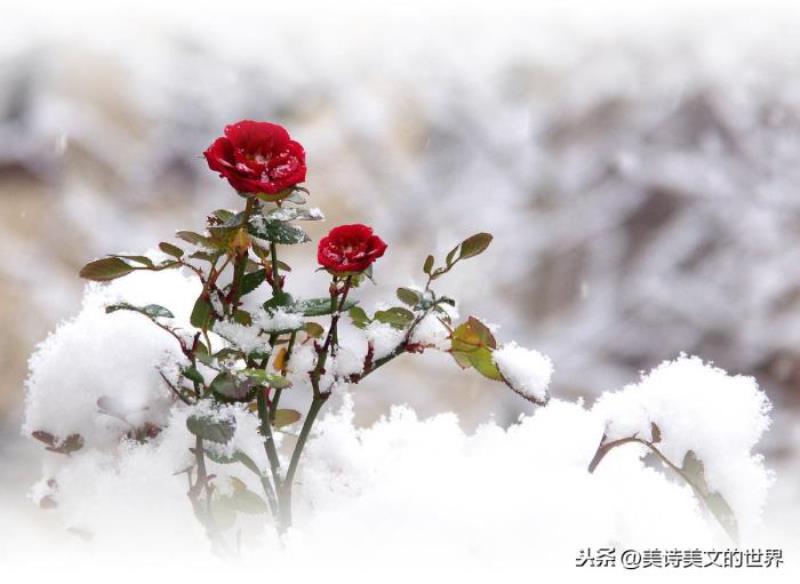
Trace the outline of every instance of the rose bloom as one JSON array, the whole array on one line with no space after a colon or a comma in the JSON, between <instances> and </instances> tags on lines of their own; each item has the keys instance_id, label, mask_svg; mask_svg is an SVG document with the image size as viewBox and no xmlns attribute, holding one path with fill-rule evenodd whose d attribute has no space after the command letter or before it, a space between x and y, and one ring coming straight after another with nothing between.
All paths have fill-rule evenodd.
<instances>
[{"instance_id":1,"label":"rose bloom","mask_svg":"<svg viewBox=\"0 0 800 584\"><path fill-rule=\"evenodd\" d=\"M244 120L225 127L224 137L217 138L204 154L210 168L219 172L239 193L258 193L275 194L303 182L306 177L305 153L302 145L291 139L288 133L282 126L266 122Z\"/></svg>"},{"instance_id":2,"label":"rose bloom","mask_svg":"<svg viewBox=\"0 0 800 584\"><path fill-rule=\"evenodd\" d=\"M332 229L329 234L320 240L318 250L318 262L330 272L338 274L364 272L377 258L382 257L388 245L375 234L371 227L361 224L339 226Z\"/></svg>"}]
</instances>

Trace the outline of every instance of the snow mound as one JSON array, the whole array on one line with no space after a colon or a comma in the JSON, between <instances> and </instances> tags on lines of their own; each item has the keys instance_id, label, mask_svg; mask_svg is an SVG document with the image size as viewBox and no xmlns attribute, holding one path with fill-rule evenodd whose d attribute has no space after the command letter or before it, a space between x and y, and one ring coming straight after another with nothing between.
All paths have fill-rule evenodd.
<instances>
[{"instance_id":1,"label":"snow mound","mask_svg":"<svg viewBox=\"0 0 800 584\"><path fill-rule=\"evenodd\" d=\"M86 445L99 447L112 445L134 428L149 423L160 425L165 422L173 400L158 371L159 366L170 368L183 359L176 340L139 314L122 310L107 314L105 306L123 301L139 306L155 303L166 306L175 316L170 325L188 328L190 304L186 301L199 295L199 284L178 272L153 273L140 271L105 286L88 284L81 311L76 317L63 323L38 348L29 361L30 375L26 383L26 403L23 433L46 432L60 440L79 433ZM101 398L107 402L112 412L102 412L98 402Z\"/></svg>"},{"instance_id":2,"label":"snow mound","mask_svg":"<svg viewBox=\"0 0 800 584\"><path fill-rule=\"evenodd\" d=\"M758 523L772 477L765 471L762 456L753 454L752 450L769 426L771 404L752 377L733 376L694 357L683 356L664 363L642 378L638 384L631 384L618 391L603 394L592 410L606 421L606 435L608 441L634 436L647 440L654 440L652 423L661 431L658 447L670 461L679 466L691 450L704 465L706 479L710 489L723 495L732 508L741 527L748 530Z\"/></svg>"}]
</instances>

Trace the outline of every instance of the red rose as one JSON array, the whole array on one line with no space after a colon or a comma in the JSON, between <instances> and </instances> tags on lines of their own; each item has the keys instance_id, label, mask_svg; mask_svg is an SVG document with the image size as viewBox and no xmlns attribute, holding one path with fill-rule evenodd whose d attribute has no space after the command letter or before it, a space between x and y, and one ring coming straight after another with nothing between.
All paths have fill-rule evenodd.
<instances>
[{"instance_id":1,"label":"red rose","mask_svg":"<svg viewBox=\"0 0 800 584\"><path fill-rule=\"evenodd\" d=\"M282 126L266 122L245 120L224 127L225 136L217 139L204 153L210 168L218 172L240 193L260 193L275 194L304 181L306 176L305 152L301 145L291 139L288 133Z\"/></svg>"},{"instance_id":2,"label":"red rose","mask_svg":"<svg viewBox=\"0 0 800 584\"><path fill-rule=\"evenodd\" d=\"M361 272L365 270L378 258L382 256L387 248L387 244L376 235L375 236L371 227L360 224L338 226L332 229L329 234L320 240L318 250L318 262L325 268L334 273Z\"/></svg>"}]
</instances>

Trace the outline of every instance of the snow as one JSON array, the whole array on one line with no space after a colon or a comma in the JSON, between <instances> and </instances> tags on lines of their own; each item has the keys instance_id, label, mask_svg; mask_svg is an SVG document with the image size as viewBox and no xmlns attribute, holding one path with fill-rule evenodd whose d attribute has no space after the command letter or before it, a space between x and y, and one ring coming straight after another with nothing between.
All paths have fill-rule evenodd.
<instances>
[{"instance_id":1,"label":"snow","mask_svg":"<svg viewBox=\"0 0 800 584\"><path fill-rule=\"evenodd\" d=\"M234 322L222 321L218 321L214 323L213 330L216 334L224 338L233 347L240 349L246 353L249 353L260 349L263 350L266 345L266 339L262 338L260 328L249 326L245 326Z\"/></svg>"},{"instance_id":2,"label":"snow","mask_svg":"<svg viewBox=\"0 0 800 584\"><path fill-rule=\"evenodd\" d=\"M31 373L26 383L26 403L23 433L29 435L35 431L45 431L62 440L72 434L80 434L88 447L113 444L134 426L148 422L159 425L165 422L173 398L158 373L159 366L171 370L183 359L176 340L156 327L145 316L128 311L105 313L105 306L123 300L139 306L151 303L166 305L175 315L175 325L188 324L187 299L199 294L199 284L175 271L158 273L137 272L108 286L89 285L81 310L76 317L63 323L37 349L29 363ZM116 410L122 409L128 422L101 412L97 401L102 398L112 400Z\"/></svg>"},{"instance_id":3,"label":"snow","mask_svg":"<svg viewBox=\"0 0 800 584\"><path fill-rule=\"evenodd\" d=\"M391 565L394 576L410 577L421 563L453 575L485 575L502 565L502 573L521 574L530 569L534 549L537 574L562 573L570 569L579 548L613 545L618 547L705 548L724 546L687 487L650 468L629 450L609 459L603 471L591 475L585 470L603 433L604 421L581 404L557 400L505 429L489 421L471 434L463 431L452 413L422 419L406 407L396 407L384 418L368 428L355 427L353 407L346 395L341 406L324 417L308 449L296 493L296 526L281 545L264 516L242 516L240 558L229 569L269 564L272 574L290 573L299 581L309 581L323 565L328 574L340 574L357 559L359 570L351 575L355 582L372 581ZM191 442L184 430L185 410L176 413L165 431L153 444L129 446L112 455L93 450L78 453L53 476L58 483L56 516L63 527L92 535L92 553L102 557L137 544L137 558L157 557L160 545L170 550L171 558L203 565L211 560L203 555L209 547L186 499L186 477L179 473L188 465ZM237 466L210 464L209 472L218 475L221 489L229 488L233 476L258 493L254 475ZM240 444L257 457L260 444L253 433ZM398 554L415 562L397 562ZM68 543L58 542L55 553Z\"/></svg>"},{"instance_id":4,"label":"snow","mask_svg":"<svg viewBox=\"0 0 800 584\"><path fill-rule=\"evenodd\" d=\"M289 312L281 308L269 313L259 306L251 314L253 323L250 327L233 322L217 321L212 329L232 345L247 353L268 348L267 340L264 334L277 331L296 330L302 328L304 322L302 314Z\"/></svg>"},{"instance_id":5,"label":"snow","mask_svg":"<svg viewBox=\"0 0 800 584\"><path fill-rule=\"evenodd\" d=\"M712 491L718 491L731 506L740 525L750 531L758 522L773 477L764 468L763 458L751 452L770 424L769 412L771 404L752 377L730 375L696 357L681 356L675 360L664 363L642 378L638 384L631 384L619 391L603 394L592 410L606 421L607 441L633 436L652 441L651 424L656 423L662 438L657 447L674 463L680 467L687 452L692 450L704 465L707 482Z\"/></svg>"},{"instance_id":6,"label":"snow","mask_svg":"<svg viewBox=\"0 0 800 584\"><path fill-rule=\"evenodd\" d=\"M496 365L505 379L516 391L540 401L546 400L548 387L553 373L553 364L550 358L537 351L524 348L512 341L493 351L492 356Z\"/></svg>"},{"instance_id":7,"label":"snow","mask_svg":"<svg viewBox=\"0 0 800 584\"><path fill-rule=\"evenodd\" d=\"M393 350L397 348L402 341L406 333L405 331L395 328L389 324L373 321L366 327L365 331L367 340L372 346L374 359L380 359L390 354Z\"/></svg>"},{"instance_id":8,"label":"snow","mask_svg":"<svg viewBox=\"0 0 800 584\"><path fill-rule=\"evenodd\" d=\"M587 468L602 440L637 434L649 438L652 421L661 428L663 453L678 460L691 448L704 463L709 486L720 491L736 513L744 545L760 536L760 514L772 477L753 450L769 423L769 404L753 379L731 375L686 355L660 366L637 383L603 395L593 408L556 398L505 428L489 420L473 431L464 431L453 412L422 419L409 407L397 406L370 427L358 427L349 387L336 379L360 371L370 342L378 355L388 354L402 339L404 332L373 322L364 332L343 322L340 349L321 381L322 390L334 393L311 437L294 488L294 527L280 543L267 515L237 515L236 527L224 534L239 547L238 567L252 567L267 561L275 574L288 573L302 581L324 565L335 574L351 565L354 546L358 546L360 582L373 579L401 556L430 562L432 569L475 574L501 565L510 575L530 569L530 550L537 550L537 570L560 572L572 566L578 549L602 546L706 548L730 544L687 486L662 469L649 468L638 447L622 447L607 456L593 474ZM235 423L234 437L226 444L209 444L208 449L229 457L241 450L265 473L268 467L257 417L242 404L188 406L170 399L154 369L166 360L181 361L174 340L136 313L104 313L103 306L112 299L140 303L163 301L175 314L174 325L185 323L199 287L190 274L163 272L156 274L138 273L104 286L88 286L82 312L51 335L32 358L24 432L42 428L60 436L79 431L87 444L71 456L47 455L40 480L31 487L30 499L57 505L46 512L55 521L54 558L72 549L76 533L92 540L92 553L101 555L136 546L140 557L156 557L168 548L172 561L210 562L210 544L187 499L187 469L192 465L194 438L185 428L191 414L223 417ZM497 365L516 389L542 399L553 370L549 358L511 342L493 352ZM163 430L146 444L124 439L126 428L98 412L96 400L103 395L142 407ZM261 494L260 478L240 464L218 464L209 459L207 465L219 494L242 487ZM315 364L314 348L299 336L287 372L294 385L286 399L307 399L307 373ZM274 434L284 466L295 440L284 430ZM444 340L426 324L418 338ZM5 545L25 550L31 544L23 538Z\"/></svg>"},{"instance_id":9,"label":"snow","mask_svg":"<svg viewBox=\"0 0 800 584\"><path fill-rule=\"evenodd\" d=\"M660 450L679 464L690 449L704 462L708 487L721 493L733 508L745 539L758 531L762 509L772 478L754 449L769 424L769 403L753 378L729 375L695 357L682 356L657 368L637 383L603 395L590 411L579 403L556 401L505 429L490 422L466 434L452 413L421 421L411 409L400 407L370 428L357 428L347 386L339 380L361 370L371 342L377 359L393 351L406 332L374 321L363 331L343 321L340 333L341 347L321 380L322 391L334 391L341 408L324 419L311 441L298 484L297 525L287 549L323 549L338 529L348 536L335 545L345 546L364 529L380 534L384 546L420 531L430 532L412 545L431 545L434 538L449 538L444 554L476 547L489 556L520 545L548 545L550 550L596 541L678 543L707 542L718 536L686 486L644 465L640 447L624 447L607 456L593 475L586 470L603 436L607 441L635 435L648 439L654 422L661 432ZM225 417L236 424L231 442L210 447L228 456L242 450L264 470L267 465L256 416L241 405L187 406L172 399L155 367L174 368L183 361L175 340L140 315L124 311L105 314L108 302L162 303L175 313L171 326L185 326L199 287L193 275L169 270L155 274L140 271L106 286L89 285L81 312L51 335L32 356L23 433L41 429L61 438L79 432L86 446L69 457L49 454L41 481L32 488L32 499L54 498L64 525L118 539L113 518L114 494L151 480L160 487L135 504L145 508L147 496L155 498L154 510L170 506L163 498L176 498L172 512L159 520L188 524L184 471L191 462L186 418L193 413ZM548 357L510 342L492 352L497 366L516 391L544 400L554 366ZM97 408L100 398L163 430L146 445L124 439L131 427ZM299 339L288 365L293 394L308 389L307 374L316 363L313 343ZM241 466L209 462L209 472L229 483L232 476L258 493L259 479ZM262 520L244 522L252 546L275 546ZM433 322L422 322L418 339L442 346L444 338ZM507 530L514 536L484 543L476 535L480 525ZM504 494L485 509L474 506L499 480Z\"/></svg>"},{"instance_id":10,"label":"snow","mask_svg":"<svg viewBox=\"0 0 800 584\"><path fill-rule=\"evenodd\" d=\"M440 350L446 351L450 349L450 332L439 319L436 314L427 314L419 323L416 327L410 339L411 344L417 343Z\"/></svg>"}]
</instances>

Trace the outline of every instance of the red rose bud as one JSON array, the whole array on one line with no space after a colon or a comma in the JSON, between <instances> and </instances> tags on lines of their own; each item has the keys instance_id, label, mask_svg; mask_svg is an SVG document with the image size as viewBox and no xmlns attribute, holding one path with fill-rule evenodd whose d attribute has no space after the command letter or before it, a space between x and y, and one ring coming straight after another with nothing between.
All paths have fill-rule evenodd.
<instances>
[{"instance_id":1,"label":"red rose bud","mask_svg":"<svg viewBox=\"0 0 800 584\"><path fill-rule=\"evenodd\" d=\"M376 235L374 235L372 228L361 224L336 226L319 242L318 253L318 262L332 273L338 274L364 272L377 258L382 257L388 245Z\"/></svg>"},{"instance_id":2,"label":"red rose bud","mask_svg":"<svg viewBox=\"0 0 800 584\"><path fill-rule=\"evenodd\" d=\"M302 145L291 139L288 133L282 126L266 122L258 122L246 120L226 126L224 131L225 136L216 139L204 154L210 168L228 180L232 187L242 193L256 193L275 194L303 182L306 177L305 153Z\"/></svg>"}]
</instances>

